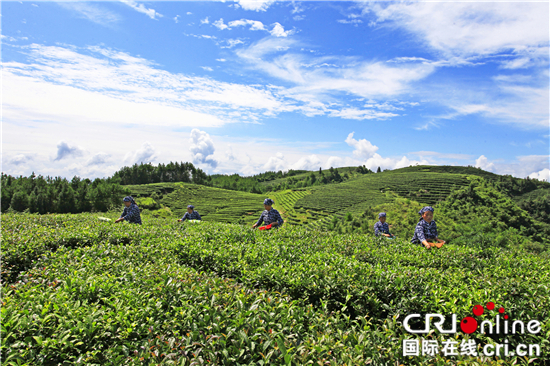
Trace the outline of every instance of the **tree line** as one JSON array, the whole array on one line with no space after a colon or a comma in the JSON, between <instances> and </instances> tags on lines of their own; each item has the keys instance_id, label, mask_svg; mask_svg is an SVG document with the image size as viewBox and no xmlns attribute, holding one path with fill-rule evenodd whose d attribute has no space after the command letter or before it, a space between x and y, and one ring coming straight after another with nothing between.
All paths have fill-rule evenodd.
<instances>
[{"instance_id":1,"label":"tree line","mask_svg":"<svg viewBox=\"0 0 550 366\"><path fill-rule=\"evenodd\" d=\"M210 185L211 177L199 168L196 168L192 163L186 162L171 162L165 165L161 163L155 166L150 163L146 164L135 164L130 167L124 167L114 173L113 178L117 179L123 185L132 185L156 183L167 182L182 182L206 185Z\"/></svg>"},{"instance_id":2,"label":"tree line","mask_svg":"<svg viewBox=\"0 0 550 366\"><path fill-rule=\"evenodd\" d=\"M95 180L85 179L76 176L70 181L63 177L37 176L33 173L28 177L15 177L1 173L1 212L17 211L43 214L50 213L74 213L96 211L106 211L110 208L120 206L121 197L129 194L129 190L120 185L116 179L108 178L104 179L96 178Z\"/></svg>"}]
</instances>

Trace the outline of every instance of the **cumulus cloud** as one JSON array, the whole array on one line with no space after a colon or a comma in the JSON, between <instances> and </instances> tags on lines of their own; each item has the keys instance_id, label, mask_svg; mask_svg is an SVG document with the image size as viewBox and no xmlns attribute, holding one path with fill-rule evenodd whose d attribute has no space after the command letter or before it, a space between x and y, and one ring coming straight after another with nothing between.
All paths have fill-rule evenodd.
<instances>
[{"instance_id":1,"label":"cumulus cloud","mask_svg":"<svg viewBox=\"0 0 550 366\"><path fill-rule=\"evenodd\" d=\"M189 149L193 155L193 163L198 164L205 164L209 165L214 169L218 164L218 162L212 158L208 158L213 155L215 150L214 144L209 134L205 132L198 129L193 129L191 133L189 141L190 141L191 145Z\"/></svg>"},{"instance_id":2,"label":"cumulus cloud","mask_svg":"<svg viewBox=\"0 0 550 366\"><path fill-rule=\"evenodd\" d=\"M229 27L228 25L224 24L223 18L220 18L220 19L212 23L214 26L221 30L228 29ZM206 20L208 20L207 18Z\"/></svg>"},{"instance_id":3,"label":"cumulus cloud","mask_svg":"<svg viewBox=\"0 0 550 366\"><path fill-rule=\"evenodd\" d=\"M273 29L270 32L271 35L277 37L286 37L294 33L294 30L291 30L285 31L283 26L279 23L277 21L274 25Z\"/></svg>"},{"instance_id":4,"label":"cumulus cloud","mask_svg":"<svg viewBox=\"0 0 550 366\"><path fill-rule=\"evenodd\" d=\"M334 156L330 156L327 160L325 164L324 163L324 168L327 169L331 167L341 167L344 160L340 157Z\"/></svg>"},{"instance_id":5,"label":"cumulus cloud","mask_svg":"<svg viewBox=\"0 0 550 366\"><path fill-rule=\"evenodd\" d=\"M31 157L27 155L23 154L17 154L7 159L7 162L13 165L21 165L31 160Z\"/></svg>"},{"instance_id":6,"label":"cumulus cloud","mask_svg":"<svg viewBox=\"0 0 550 366\"><path fill-rule=\"evenodd\" d=\"M287 164L286 162L283 154L279 152L277 152L275 156L271 156L268 160L264 165L263 168L267 171L273 171L286 170L287 168Z\"/></svg>"},{"instance_id":7,"label":"cumulus cloud","mask_svg":"<svg viewBox=\"0 0 550 366\"><path fill-rule=\"evenodd\" d=\"M495 166L494 163L490 162L489 161L484 155L481 155L477 160L476 158L475 167L488 171L493 171Z\"/></svg>"},{"instance_id":8,"label":"cumulus cloud","mask_svg":"<svg viewBox=\"0 0 550 366\"><path fill-rule=\"evenodd\" d=\"M69 157L78 157L82 156L84 152L83 149L77 146L70 146L64 141L60 141L57 146L57 155L54 161L58 161Z\"/></svg>"},{"instance_id":9,"label":"cumulus cloud","mask_svg":"<svg viewBox=\"0 0 550 366\"><path fill-rule=\"evenodd\" d=\"M103 153L98 153L94 155L86 162L86 166L101 165L107 163L110 156L109 154Z\"/></svg>"},{"instance_id":10,"label":"cumulus cloud","mask_svg":"<svg viewBox=\"0 0 550 366\"><path fill-rule=\"evenodd\" d=\"M315 154L311 154L313 155L306 156L299 159L296 163L292 164L291 169L298 170L313 170L317 169L322 166L321 165L321 161Z\"/></svg>"},{"instance_id":11,"label":"cumulus cloud","mask_svg":"<svg viewBox=\"0 0 550 366\"><path fill-rule=\"evenodd\" d=\"M374 155L378 149L378 147L374 145L369 141L365 139L357 140L353 138L354 132L353 132L348 135L345 141L348 145L353 147L356 149L352 152L356 156L364 159L368 159L374 156Z\"/></svg>"},{"instance_id":12,"label":"cumulus cloud","mask_svg":"<svg viewBox=\"0 0 550 366\"><path fill-rule=\"evenodd\" d=\"M146 140L142 145L140 149L136 150L133 154L128 152L123 160L128 164L132 164L149 163L154 161L157 157L158 153L151 143Z\"/></svg>"},{"instance_id":13,"label":"cumulus cloud","mask_svg":"<svg viewBox=\"0 0 550 366\"><path fill-rule=\"evenodd\" d=\"M214 70L210 67L205 66L201 66L202 69L206 71L212 71Z\"/></svg>"},{"instance_id":14,"label":"cumulus cloud","mask_svg":"<svg viewBox=\"0 0 550 366\"><path fill-rule=\"evenodd\" d=\"M207 17L199 22L201 22L201 24L207 24L211 23L209 21L209 17ZM223 24L223 19L221 19L222 21Z\"/></svg>"},{"instance_id":15,"label":"cumulus cloud","mask_svg":"<svg viewBox=\"0 0 550 366\"><path fill-rule=\"evenodd\" d=\"M417 160L410 160L407 156L397 157L383 157L376 152L379 148L366 139L357 140L353 138L354 132L353 132L348 135L345 141L349 146L354 147L353 155L360 159L366 167L372 170L376 170L379 166L382 169L396 169L417 164L430 164L427 160L423 159L419 161Z\"/></svg>"},{"instance_id":16,"label":"cumulus cloud","mask_svg":"<svg viewBox=\"0 0 550 366\"><path fill-rule=\"evenodd\" d=\"M261 11L265 11L276 1L274 0L238 0L237 2L240 7L245 10L257 11L257 12Z\"/></svg>"},{"instance_id":17,"label":"cumulus cloud","mask_svg":"<svg viewBox=\"0 0 550 366\"><path fill-rule=\"evenodd\" d=\"M550 181L550 169L548 168L546 168L540 171L531 173L528 177L532 178L540 180Z\"/></svg>"},{"instance_id":18,"label":"cumulus cloud","mask_svg":"<svg viewBox=\"0 0 550 366\"><path fill-rule=\"evenodd\" d=\"M264 25L262 22L253 20L245 19L242 19L238 20L232 21L228 23L228 27L231 28L250 25L249 31L250 30L266 30Z\"/></svg>"}]
</instances>

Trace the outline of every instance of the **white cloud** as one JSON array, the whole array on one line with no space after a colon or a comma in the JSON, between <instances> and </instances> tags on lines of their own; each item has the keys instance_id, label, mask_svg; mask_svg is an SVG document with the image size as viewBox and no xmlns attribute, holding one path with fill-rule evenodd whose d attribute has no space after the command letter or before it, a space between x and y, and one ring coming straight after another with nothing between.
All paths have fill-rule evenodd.
<instances>
[{"instance_id":1,"label":"white cloud","mask_svg":"<svg viewBox=\"0 0 550 366\"><path fill-rule=\"evenodd\" d=\"M44 46L34 44L20 48L29 63L9 62L3 63L3 86L11 93L5 93L3 99L4 121L15 123L28 123L32 121L44 120L64 122L94 123L100 121L122 124L154 124L172 126L220 126L230 121L254 122L268 109L272 112L285 110L283 98L274 94L270 88L221 82L207 78L174 74L157 68L153 62L124 53L99 47L80 49L74 47ZM234 118L235 110L241 114Z\"/></svg>"},{"instance_id":2,"label":"white cloud","mask_svg":"<svg viewBox=\"0 0 550 366\"><path fill-rule=\"evenodd\" d=\"M265 11L276 1L274 0L237 0L238 5L239 5L245 10L250 10L259 12L260 11Z\"/></svg>"},{"instance_id":3,"label":"white cloud","mask_svg":"<svg viewBox=\"0 0 550 366\"><path fill-rule=\"evenodd\" d=\"M98 153L94 155L86 162L86 166L98 165L102 165L107 163L110 157L110 155L105 153Z\"/></svg>"},{"instance_id":4,"label":"white cloud","mask_svg":"<svg viewBox=\"0 0 550 366\"><path fill-rule=\"evenodd\" d=\"M24 154L18 154L12 156L5 160L8 160L6 161L13 165L22 165L33 159L29 156Z\"/></svg>"},{"instance_id":5,"label":"white cloud","mask_svg":"<svg viewBox=\"0 0 550 366\"><path fill-rule=\"evenodd\" d=\"M55 158L52 160L57 161L70 157L79 157L83 155L84 153L83 149L77 146L70 146L64 141L60 141L57 146L57 154Z\"/></svg>"},{"instance_id":6,"label":"white cloud","mask_svg":"<svg viewBox=\"0 0 550 366\"><path fill-rule=\"evenodd\" d=\"M321 166L321 162L317 156L317 155L313 154L311 155L302 157L295 163L291 165L290 169L297 170L313 170L317 169Z\"/></svg>"},{"instance_id":7,"label":"white cloud","mask_svg":"<svg viewBox=\"0 0 550 366\"><path fill-rule=\"evenodd\" d=\"M221 59L216 59L216 61L221 62L226 62L226 59L220 58Z\"/></svg>"},{"instance_id":8,"label":"white cloud","mask_svg":"<svg viewBox=\"0 0 550 366\"><path fill-rule=\"evenodd\" d=\"M120 20L120 16L117 14L101 6L96 5L95 3L83 2L57 2L57 5L69 10L80 17L87 19L95 23L105 26L111 26Z\"/></svg>"},{"instance_id":9,"label":"white cloud","mask_svg":"<svg viewBox=\"0 0 550 366\"><path fill-rule=\"evenodd\" d=\"M153 9L146 8L143 4L139 4L135 1L131 0L119 0L123 3L127 5L135 10L148 16L152 19L156 20L157 17L163 17L163 15L157 12Z\"/></svg>"},{"instance_id":10,"label":"white cloud","mask_svg":"<svg viewBox=\"0 0 550 366\"><path fill-rule=\"evenodd\" d=\"M212 23L214 26L221 30L227 29L229 28L228 25L224 24L223 19L224 18L220 18L220 19Z\"/></svg>"},{"instance_id":11,"label":"white cloud","mask_svg":"<svg viewBox=\"0 0 550 366\"><path fill-rule=\"evenodd\" d=\"M199 22L201 22L201 24L207 24L211 23L209 21L209 17L207 17ZM223 24L223 19L221 19L222 21Z\"/></svg>"},{"instance_id":12,"label":"white cloud","mask_svg":"<svg viewBox=\"0 0 550 366\"><path fill-rule=\"evenodd\" d=\"M136 150L134 153L128 152L123 160L128 164L133 165L133 164L148 163L155 161L158 153L151 143L149 141L145 141L142 145L140 149Z\"/></svg>"},{"instance_id":13,"label":"white cloud","mask_svg":"<svg viewBox=\"0 0 550 366\"><path fill-rule=\"evenodd\" d=\"M415 35L432 49L442 52L446 57L458 56L465 57L476 55L490 55L511 50L520 59L525 57L530 58L540 55L537 49L548 49L548 19L549 7L547 2L534 3L516 2L441 2L431 3L427 2L393 3L368 2L362 4L364 14L373 13L377 20L370 25L379 24L388 24L402 29ZM524 61L516 61L517 65L522 65ZM549 51L545 51L545 59Z\"/></svg>"},{"instance_id":14,"label":"white cloud","mask_svg":"<svg viewBox=\"0 0 550 366\"><path fill-rule=\"evenodd\" d=\"M212 71L214 70L210 67L202 66L200 67L206 71Z\"/></svg>"},{"instance_id":15,"label":"white cloud","mask_svg":"<svg viewBox=\"0 0 550 366\"><path fill-rule=\"evenodd\" d=\"M221 46L221 48L232 48L237 45L240 44L244 44L244 42L242 40L238 39L228 39L224 42L226 42L227 46Z\"/></svg>"},{"instance_id":16,"label":"white cloud","mask_svg":"<svg viewBox=\"0 0 550 366\"><path fill-rule=\"evenodd\" d=\"M550 181L550 169L548 168L546 168L540 171L531 173L529 176L531 178L541 180Z\"/></svg>"},{"instance_id":17,"label":"white cloud","mask_svg":"<svg viewBox=\"0 0 550 366\"><path fill-rule=\"evenodd\" d=\"M489 170L497 174L504 175L508 174L516 177L523 178L536 174L536 176L540 176L544 177L545 169L548 169L550 159L550 155L534 155L518 156L515 161L505 162L501 160L490 161L483 155L476 160L476 167L486 170Z\"/></svg>"},{"instance_id":18,"label":"white cloud","mask_svg":"<svg viewBox=\"0 0 550 366\"><path fill-rule=\"evenodd\" d=\"M349 146L354 147L353 155L360 159L364 163L354 164L355 165L364 165L368 168L375 171L379 167L384 170L387 169L396 169L416 164L428 164L428 161L424 159L420 160L411 160L405 156L400 157L402 158L390 157L383 157L376 152L379 148L366 139L357 140L353 138L354 132L353 132L348 135L345 141Z\"/></svg>"},{"instance_id":19,"label":"white cloud","mask_svg":"<svg viewBox=\"0 0 550 366\"><path fill-rule=\"evenodd\" d=\"M369 119L386 119L391 117L398 116L398 114L391 113L365 109L348 108L344 108L339 110L330 110L329 115L331 117L338 117L346 119L362 120Z\"/></svg>"},{"instance_id":20,"label":"white cloud","mask_svg":"<svg viewBox=\"0 0 550 366\"><path fill-rule=\"evenodd\" d=\"M174 23L178 23L178 21L180 17L180 15L177 15L172 19L176 22Z\"/></svg>"},{"instance_id":21,"label":"white cloud","mask_svg":"<svg viewBox=\"0 0 550 366\"><path fill-rule=\"evenodd\" d=\"M481 155L475 162L475 167L480 168L487 171L494 171L495 166L494 163L490 162L489 161L484 155Z\"/></svg>"},{"instance_id":22,"label":"white cloud","mask_svg":"<svg viewBox=\"0 0 550 366\"><path fill-rule=\"evenodd\" d=\"M358 26L356 25L364 22L360 19L341 19L336 21L339 23L346 24L354 24L356 26Z\"/></svg>"},{"instance_id":23,"label":"white cloud","mask_svg":"<svg viewBox=\"0 0 550 366\"><path fill-rule=\"evenodd\" d=\"M419 126L413 128L416 130L428 130L431 126L436 127L440 126L434 121L429 121Z\"/></svg>"},{"instance_id":24,"label":"white cloud","mask_svg":"<svg viewBox=\"0 0 550 366\"><path fill-rule=\"evenodd\" d=\"M294 99L322 101L325 94L346 93L369 98L375 98L395 96L410 90L411 84L424 78L434 71L435 67L431 65L419 64L407 64L394 67L382 62L363 61L355 57L340 57L334 56L314 57L288 52L291 47L300 47L301 43L294 39L268 37L236 52L239 57L248 62L254 68L265 72L273 77L295 84L295 87L286 90L285 95ZM322 65L336 64L340 67L323 66ZM319 67L306 67L317 64Z\"/></svg>"},{"instance_id":25,"label":"white cloud","mask_svg":"<svg viewBox=\"0 0 550 366\"><path fill-rule=\"evenodd\" d=\"M343 166L343 161L345 160L340 157L334 156L330 156L327 160L323 167L323 168L328 169L332 167L339 167Z\"/></svg>"},{"instance_id":26,"label":"white cloud","mask_svg":"<svg viewBox=\"0 0 550 366\"><path fill-rule=\"evenodd\" d=\"M227 24L229 28L231 28L250 25L249 31L250 30L266 30L265 27L262 22L253 20L245 19L242 19L238 20L232 21Z\"/></svg>"},{"instance_id":27,"label":"white cloud","mask_svg":"<svg viewBox=\"0 0 550 366\"><path fill-rule=\"evenodd\" d=\"M187 12L186 15L191 15L194 13L191 12Z\"/></svg>"},{"instance_id":28,"label":"white cloud","mask_svg":"<svg viewBox=\"0 0 550 366\"><path fill-rule=\"evenodd\" d=\"M262 22L254 20L244 19L237 20L231 21L226 24L224 23L223 18L221 18L211 24L221 30L230 29L243 26L250 26L249 30L254 30L252 31L261 30L267 31L267 30Z\"/></svg>"},{"instance_id":29,"label":"white cloud","mask_svg":"<svg viewBox=\"0 0 550 366\"><path fill-rule=\"evenodd\" d=\"M265 171L272 171L287 170L287 162L286 162L283 154L279 152L277 152L275 156L271 156L268 160L264 165L263 167Z\"/></svg>"},{"instance_id":30,"label":"white cloud","mask_svg":"<svg viewBox=\"0 0 550 366\"><path fill-rule=\"evenodd\" d=\"M189 140L192 146L188 149L193 153L193 163L198 164L205 164L209 165L213 168L217 167L218 162L212 158L208 158L213 155L215 150L213 141L208 133L201 131L197 129L193 129Z\"/></svg>"},{"instance_id":31,"label":"white cloud","mask_svg":"<svg viewBox=\"0 0 550 366\"><path fill-rule=\"evenodd\" d=\"M347 137L345 141L348 145L354 147L355 149L353 152L354 155L364 159L368 159L374 156L374 155L378 149L378 147L374 145L369 141L365 139L357 140L353 138L354 132L351 132Z\"/></svg>"},{"instance_id":32,"label":"white cloud","mask_svg":"<svg viewBox=\"0 0 550 366\"><path fill-rule=\"evenodd\" d=\"M270 32L271 35L277 37L286 37L294 33L294 30L291 30L285 31L283 26L279 23L277 21L274 25L273 29Z\"/></svg>"}]
</instances>

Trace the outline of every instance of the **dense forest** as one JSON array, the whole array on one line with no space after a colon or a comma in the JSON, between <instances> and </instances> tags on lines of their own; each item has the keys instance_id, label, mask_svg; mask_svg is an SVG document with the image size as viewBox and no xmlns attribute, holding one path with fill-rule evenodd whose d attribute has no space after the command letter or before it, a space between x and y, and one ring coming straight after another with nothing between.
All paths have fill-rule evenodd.
<instances>
[{"instance_id":1,"label":"dense forest","mask_svg":"<svg viewBox=\"0 0 550 366\"><path fill-rule=\"evenodd\" d=\"M12 211L38 213L42 214L49 213L74 213L96 211L106 211L111 208L121 205L121 197L128 194L128 190L119 184L117 180L112 178L91 180L87 179L81 179L76 176L69 182L66 178L37 176L33 173L28 177L15 177L1 173L1 212Z\"/></svg>"},{"instance_id":2,"label":"dense forest","mask_svg":"<svg viewBox=\"0 0 550 366\"><path fill-rule=\"evenodd\" d=\"M114 173L113 178L118 179L122 185L131 185L155 183L170 182L184 182L205 185L209 185L210 181L210 176L200 169L195 167L192 163L185 163L171 162L167 164L159 164L155 166L150 163L146 164L135 164L130 167L124 167Z\"/></svg>"}]
</instances>

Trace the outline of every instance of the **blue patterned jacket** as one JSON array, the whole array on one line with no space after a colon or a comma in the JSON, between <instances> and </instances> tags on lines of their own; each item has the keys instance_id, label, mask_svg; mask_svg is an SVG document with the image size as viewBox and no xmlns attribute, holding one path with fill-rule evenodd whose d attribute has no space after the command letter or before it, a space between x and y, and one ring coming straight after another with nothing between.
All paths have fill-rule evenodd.
<instances>
[{"instance_id":1,"label":"blue patterned jacket","mask_svg":"<svg viewBox=\"0 0 550 366\"><path fill-rule=\"evenodd\" d=\"M427 240L434 239L438 237L437 226L435 220L433 220L428 224L424 219L420 219L416 226L414 235L411 241L413 243L422 243L422 241Z\"/></svg>"},{"instance_id":2,"label":"blue patterned jacket","mask_svg":"<svg viewBox=\"0 0 550 366\"><path fill-rule=\"evenodd\" d=\"M122 214L121 213L121 218L131 223L142 224L140 215L140 211L137 205L133 203L128 207L125 207Z\"/></svg>"},{"instance_id":3,"label":"blue patterned jacket","mask_svg":"<svg viewBox=\"0 0 550 366\"><path fill-rule=\"evenodd\" d=\"M379 236L381 233L390 234L389 231L389 227L387 222L382 223L382 222L379 221L375 223L374 228L375 232L375 236Z\"/></svg>"},{"instance_id":4,"label":"blue patterned jacket","mask_svg":"<svg viewBox=\"0 0 550 366\"><path fill-rule=\"evenodd\" d=\"M189 220L201 220L201 217L197 210L196 212L195 209L191 214L188 212L186 212L182 218L182 221Z\"/></svg>"},{"instance_id":5,"label":"blue patterned jacket","mask_svg":"<svg viewBox=\"0 0 550 366\"><path fill-rule=\"evenodd\" d=\"M267 225L272 223L274 222L278 222L278 226L280 226L283 224L283 220L281 216L277 210L272 208L270 211L264 210L256 223L257 226L261 225L262 221Z\"/></svg>"}]
</instances>

